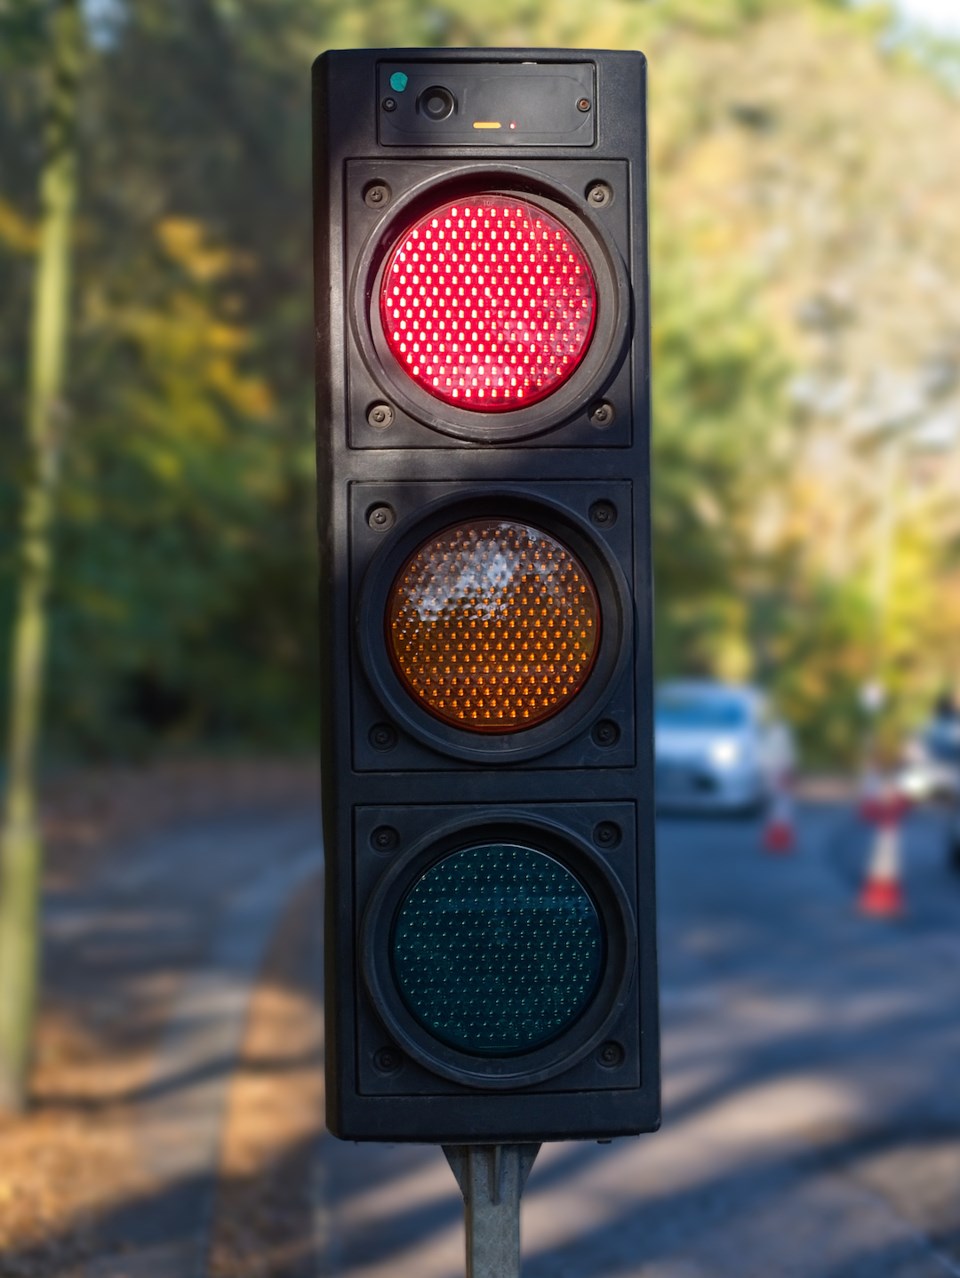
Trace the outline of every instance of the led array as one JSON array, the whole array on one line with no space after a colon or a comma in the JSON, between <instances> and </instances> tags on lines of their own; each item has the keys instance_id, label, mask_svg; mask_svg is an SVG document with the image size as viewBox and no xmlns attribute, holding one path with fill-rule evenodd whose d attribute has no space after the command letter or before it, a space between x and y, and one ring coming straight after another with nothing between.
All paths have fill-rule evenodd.
<instances>
[{"instance_id":1,"label":"led array","mask_svg":"<svg viewBox=\"0 0 960 1278\"><path fill-rule=\"evenodd\" d=\"M477 1054L498 1055L528 1051L562 1032L578 1017L593 995L601 971L603 942L597 910L583 885L561 864L548 855L523 845L483 844L448 855L427 870L409 892L398 913L393 938L393 965L404 1000L415 1017L439 1040Z\"/></svg>"},{"instance_id":2,"label":"led array","mask_svg":"<svg viewBox=\"0 0 960 1278\"><path fill-rule=\"evenodd\" d=\"M386 624L392 660L406 688L430 713L454 725L478 731L513 732L539 723L559 711L586 684L597 649L600 615L597 595L588 573L572 552L552 535L523 523L479 518L446 528L419 547L403 566L392 585L387 607Z\"/></svg>"},{"instance_id":3,"label":"led array","mask_svg":"<svg viewBox=\"0 0 960 1278\"><path fill-rule=\"evenodd\" d=\"M479 411L506 411L537 402L552 393L573 373L587 349L595 324L597 301L595 282L587 257L574 236L553 216L531 203L502 195L484 195L468 201L448 203L423 217L403 234L386 263L380 295L381 322L390 349L408 375L429 393L448 404Z\"/></svg>"}]
</instances>

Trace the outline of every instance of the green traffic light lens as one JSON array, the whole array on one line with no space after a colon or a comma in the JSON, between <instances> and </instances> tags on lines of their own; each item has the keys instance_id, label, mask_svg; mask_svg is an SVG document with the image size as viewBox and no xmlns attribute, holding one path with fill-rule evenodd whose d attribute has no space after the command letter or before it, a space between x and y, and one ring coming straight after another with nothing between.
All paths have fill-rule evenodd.
<instances>
[{"instance_id":1,"label":"green traffic light lens","mask_svg":"<svg viewBox=\"0 0 960 1278\"><path fill-rule=\"evenodd\" d=\"M568 1030L590 1003L600 982L605 942L596 906L583 884L552 856L522 845L488 843L451 853L426 870L408 891L395 917L392 944L393 971L402 997L413 1018L440 1042L473 1055L509 1056L533 1050Z\"/></svg>"}]
</instances>

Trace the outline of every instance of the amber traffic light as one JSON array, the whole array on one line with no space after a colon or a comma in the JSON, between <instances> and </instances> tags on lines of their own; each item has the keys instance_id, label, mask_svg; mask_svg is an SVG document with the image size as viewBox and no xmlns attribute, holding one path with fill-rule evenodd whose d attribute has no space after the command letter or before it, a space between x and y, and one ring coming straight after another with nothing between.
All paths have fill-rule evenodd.
<instances>
[{"instance_id":1,"label":"amber traffic light","mask_svg":"<svg viewBox=\"0 0 960 1278\"><path fill-rule=\"evenodd\" d=\"M431 714L456 726L479 732L517 732L550 718L575 697L589 679L597 650L601 611L596 590L584 565L556 536L525 523L502 519L473 519L445 528L425 541L404 563L389 593L386 622L391 657L404 688Z\"/></svg>"}]
</instances>

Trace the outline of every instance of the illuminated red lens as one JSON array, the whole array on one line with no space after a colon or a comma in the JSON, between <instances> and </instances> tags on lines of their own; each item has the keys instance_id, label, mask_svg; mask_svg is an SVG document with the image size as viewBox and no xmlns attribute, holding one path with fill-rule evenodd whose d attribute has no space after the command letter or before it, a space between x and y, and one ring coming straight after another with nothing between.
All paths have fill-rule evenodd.
<instances>
[{"instance_id":1,"label":"illuminated red lens","mask_svg":"<svg viewBox=\"0 0 960 1278\"><path fill-rule=\"evenodd\" d=\"M384 271L380 297L381 322L390 349L408 375L427 392L450 405L484 412L512 410L542 400L565 382L576 369L589 345L596 319L597 297L595 282L586 254L571 232L553 216L531 203L502 195L485 195L438 207L409 228L393 248Z\"/></svg>"}]
</instances>

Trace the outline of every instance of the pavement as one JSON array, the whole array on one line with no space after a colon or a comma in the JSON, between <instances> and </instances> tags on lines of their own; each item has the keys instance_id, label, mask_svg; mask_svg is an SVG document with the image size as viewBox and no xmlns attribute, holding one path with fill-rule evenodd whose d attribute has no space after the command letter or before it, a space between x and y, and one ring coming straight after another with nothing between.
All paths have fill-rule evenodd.
<instances>
[{"instance_id":1,"label":"pavement","mask_svg":"<svg viewBox=\"0 0 960 1278\"><path fill-rule=\"evenodd\" d=\"M943 816L921 811L902 829L908 911L902 920L864 919L854 906L873 837L843 800L801 804L795 853L765 855L755 821L668 819L658 829L665 1108L661 1133L602 1146L583 1141L543 1147L522 1200L524 1278L960 1278L960 878L946 868ZM71 1278L200 1278L203 1272L225 1097L256 972L283 907L317 873L322 862L314 816L301 813L202 823L142 846L123 871L48 904L51 963L61 979L96 979L96 963L127 965L141 1032L161 1042L148 1079L131 1100L139 1144L160 1188L106 1223L103 1253ZM339 1278L456 1278L464 1272L463 1203L444 1156L437 1147L346 1144L325 1136L317 1145L313 1182L318 1273ZM151 999L145 977L162 966L176 974L165 1000ZM109 1248L110 1230L125 1242L122 1256Z\"/></svg>"}]
</instances>

